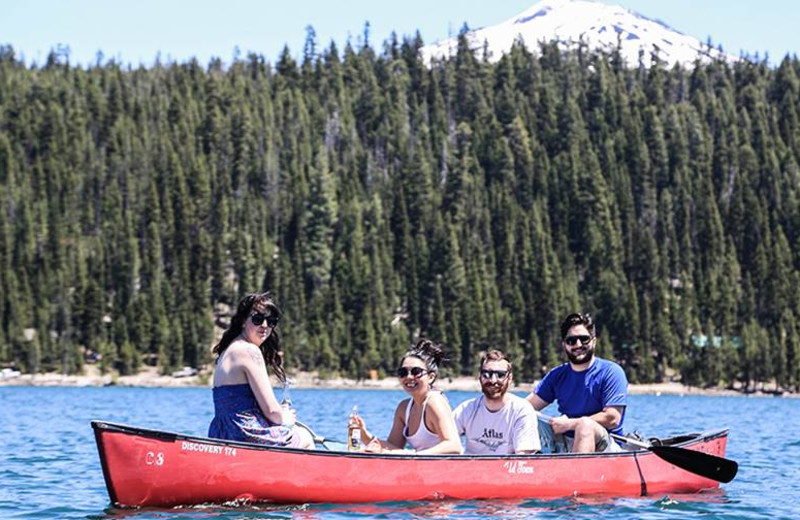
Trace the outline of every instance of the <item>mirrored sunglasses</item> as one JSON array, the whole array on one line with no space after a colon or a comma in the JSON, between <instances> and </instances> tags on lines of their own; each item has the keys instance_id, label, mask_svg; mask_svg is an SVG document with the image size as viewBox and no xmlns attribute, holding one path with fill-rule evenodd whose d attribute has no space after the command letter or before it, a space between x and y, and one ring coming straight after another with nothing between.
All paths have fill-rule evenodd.
<instances>
[{"instance_id":1,"label":"mirrored sunglasses","mask_svg":"<svg viewBox=\"0 0 800 520\"><path fill-rule=\"evenodd\" d=\"M419 377L424 374L429 372L423 368L419 367L411 367L410 369L405 367L401 367L397 369L397 376L401 378L409 375L410 373L414 378Z\"/></svg>"},{"instance_id":2,"label":"mirrored sunglasses","mask_svg":"<svg viewBox=\"0 0 800 520\"><path fill-rule=\"evenodd\" d=\"M496 376L498 380L502 380L506 378L509 372L505 370L480 370L480 377L489 380Z\"/></svg>"},{"instance_id":3,"label":"mirrored sunglasses","mask_svg":"<svg viewBox=\"0 0 800 520\"><path fill-rule=\"evenodd\" d=\"M574 346L579 343L584 346L589 344L592 339L592 335L574 335L572 336L568 336L564 338L564 343L570 346Z\"/></svg>"},{"instance_id":4,"label":"mirrored sunglasses","mask_svg":"<svg viewBox=\"0 0 800 520\"><path fill-rule=\"evenodd\" d=\"M280 317L276 315L270 315L262 313L255 313L251 315L251 320L254 326L261 326L264 321L266 321L268 326L273 328L280 322Z\"/></svg>"}]
</instances>

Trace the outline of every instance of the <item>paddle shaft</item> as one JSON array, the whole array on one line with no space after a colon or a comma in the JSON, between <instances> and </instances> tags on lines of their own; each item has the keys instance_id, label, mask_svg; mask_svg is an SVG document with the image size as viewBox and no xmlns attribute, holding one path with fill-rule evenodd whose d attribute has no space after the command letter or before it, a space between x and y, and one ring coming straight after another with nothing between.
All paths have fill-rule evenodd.
<instances>
[{"instance_id":1,"label":"paddle shaft","mask_svg":"<svg viewBox=\"0 0 800 520\"><path fill-rule=\"evenodd\" d=\"M610 437L630 445L645 449L649 449L651 446L650 444L630 438L611 433L609 433Z\"/></svg>"},{"instance_id":2,"label":"paddle shaft","mask_svg":"<svg viewBox=\"0 0 800 520\"><path fill-rule=\"evenodd\" d=\"M332 442L338 444L345 444L340 441L334 439L330 439L319 435L314 432L311 427L304 423L300 421L295 421L296 425L308 431L311 435L315 443L322 445L327 450L331 451L331 447L326 444L326 442Z\"/></svg>"},{"instance_id":3,"label":"paddle shaft","mask_svg":"<svg viewBox=\"0 0 800 520\"><path fill-rule=\"evenodd\" d=\"M296 419L295 424L298 426L305 429L311 434L313 439L315 443L324 444L326 439L322 436L317 435L311 428L311 427L300 421Z\"/></svg>"}]
</instances>

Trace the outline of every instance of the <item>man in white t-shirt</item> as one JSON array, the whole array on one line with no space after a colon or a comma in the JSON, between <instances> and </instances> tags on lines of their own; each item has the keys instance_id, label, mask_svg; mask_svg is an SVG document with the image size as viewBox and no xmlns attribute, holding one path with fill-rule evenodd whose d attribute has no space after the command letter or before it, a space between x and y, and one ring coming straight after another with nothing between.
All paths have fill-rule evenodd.
<instances>
[{"instance_id":1,"label":"man in white t-shirt","mask_svg":"<svg viewBox=\"0 0 800 520\"><path fill-rule=\"evenodd\" d=\"M483 395L461 403L453 412L454 418L460 434L466 435L466 454L503 455L517 453L535 453L541 450L536 414L533 408L526 399L507 392L513 380L513 368L511 363L500 350L490 350L482 358L479 380L480 379Z\"/></svg>"}]
</instances>

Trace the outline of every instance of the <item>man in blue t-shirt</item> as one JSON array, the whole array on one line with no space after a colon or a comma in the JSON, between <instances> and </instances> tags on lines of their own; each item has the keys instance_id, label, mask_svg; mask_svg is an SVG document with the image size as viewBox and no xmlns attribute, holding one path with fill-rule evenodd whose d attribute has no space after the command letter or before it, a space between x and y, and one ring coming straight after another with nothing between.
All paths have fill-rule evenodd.
<instances>
[{"instance_id":1,"label":"man in blue t-shirt","mask_svg":"<svg viewBox=\"0 0 800 520\"><path fill-rule=\"evenodd\" d=\"M621 435L627 401L627 379L622 368L616 363L593 356L597 341L594 321L589 314L569 314L561 324L562 345L569 361L549 371L527 398L538 412L557 399L560 417L550 418L549 424L556 435L564 434L571 443L570 451L581 453L600 451L619 451L621 447L611 438L610 433Z\"/></svg>"}]
</instances>

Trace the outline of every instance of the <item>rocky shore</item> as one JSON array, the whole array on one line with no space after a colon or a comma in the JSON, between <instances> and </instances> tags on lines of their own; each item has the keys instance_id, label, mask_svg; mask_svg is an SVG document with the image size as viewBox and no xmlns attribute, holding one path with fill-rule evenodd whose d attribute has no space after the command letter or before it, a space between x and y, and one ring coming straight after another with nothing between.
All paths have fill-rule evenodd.
<instances>
[{"instance_id":1,"label":"rocky shore","mask_svg":"<svg viewBox=\"0 0 800 520\"><path fill-rule=\"evenodd\" d=\"M211 387L211 369L206 369L195 375L180 377L159 374L156 367L146 367L135 375L123 376L108 374L101 374L96 365L86 365L84 375L64 375L56 373L38 374L22 374L9 378L0 379L0 386L57 386L74 387L97 386L156 387ZM315 373L302 372L289 374L294 388L367 389L400 389L395 378L355 380L344 378L321 378ZM629 388L629 394L676 395L743 395L740 391L727 389L694 387L675 382L670 383L632 384ZM436 382L441 390L479 392L480 386L476 378L460 377L456 378L443 378ZM530 392L534 383L524 382L513 387L515 392ZM774 395L776 392L764 392L758 391L748 395ZM788 397L798 397L798 394L782 394Z\"/></svg>"}]
</instances>

